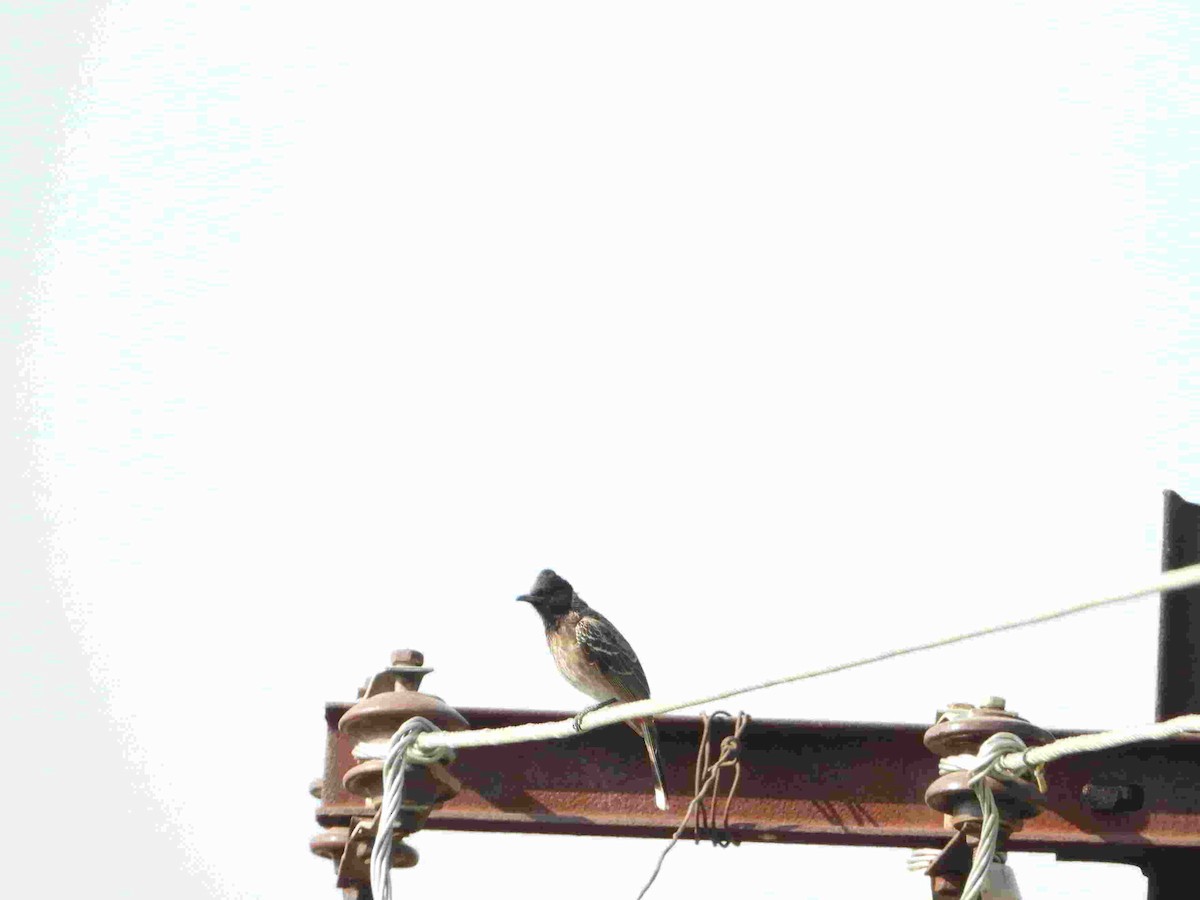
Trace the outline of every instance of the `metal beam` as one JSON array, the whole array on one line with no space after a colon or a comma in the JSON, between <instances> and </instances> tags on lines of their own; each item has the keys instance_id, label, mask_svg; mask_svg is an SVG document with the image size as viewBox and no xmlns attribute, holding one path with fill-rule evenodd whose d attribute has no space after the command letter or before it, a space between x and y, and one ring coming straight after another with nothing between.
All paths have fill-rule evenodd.
<instances>
[{"instance_id":1,"label":"metal beam","mask_svg":"<svg viewBox=\"0 0 1200 900\"><path fill-rule=\"evenodd\" d=\"M743 736L742 777L730 820L736 838L745 841L912 847L942 846L951 834L940 815L925 805L924 790L937 776L937 758L923 746L924 725L810 722L754 719ZM572 739L463 750L451 770L462 782L462 791L430 816L426 827L434 829L667 838L674 831L690 797L700 726L697 718L669 717L660 720L659 733L672 809L665 813L654 808L651 776L641 740L628 727L608 727ZM1183 738L1065 759L1049 768L1048 809L1011 837L1010 850L1054 851L1064 858L1140 862L1148 850L1174 856L1173 851L1200 849L1200 740ZM350 704L328 705L328 761L317 819L324 826L348 825L351 816L368 814L362 801L342 788L341 777L353 763L350 740L336 730L337 721ZM570 713L460 708L474 728L565 719ZM713 727L718 738L728 733L728 722Z\"/></svg>"}]
</instances>

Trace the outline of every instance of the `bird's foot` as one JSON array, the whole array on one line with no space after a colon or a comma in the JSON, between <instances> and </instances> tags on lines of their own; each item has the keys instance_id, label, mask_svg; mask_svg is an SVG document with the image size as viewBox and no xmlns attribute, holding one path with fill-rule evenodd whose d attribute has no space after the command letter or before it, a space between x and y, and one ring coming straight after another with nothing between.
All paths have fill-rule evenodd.
<instances>
[{"instance_id":1,"label":"bird's foot","mask_svg":"<svg viewBox=\"0 0 1200 900\"><path fill-rule=\"evenodd\" d=\"M582 721L583 717L592 712L613 704L617 702L615 698L610 698L581 710L573 719L573 727L576 732L583 732Z\"/></svg>"}]
</instances>

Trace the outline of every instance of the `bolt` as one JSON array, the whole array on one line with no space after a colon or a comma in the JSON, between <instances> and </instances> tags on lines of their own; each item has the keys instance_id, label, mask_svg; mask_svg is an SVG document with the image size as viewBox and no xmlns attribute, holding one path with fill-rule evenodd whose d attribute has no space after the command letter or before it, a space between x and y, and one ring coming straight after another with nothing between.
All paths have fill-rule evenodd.
<instances>
[{"instance_id":1,"label":"bolt","mask_svg":"<svg viewBox=\"0 0 1200 900\"><path fill-rule=\"evenodd\" d=\"M1144 801L1144 792L1141 786L1128 784L1116 785L1103 785L1088 782L1081 791L1081 801L1084 805L1097 812L1121 813L1135 811L1142 808Z\"/></svg>"},{"instance_id":2,"label":"bolt","mask_svg":"<svg viewBox=\"0 0 1200 900\"><path fill-rule=\"evenodd\" d=\"M985 708L1003 710L1006 708L1006 702L1005 698L998 696L989 696L980 704L980 708Z\"/></svg>"},{"instance_id":3,"label":"bolt","mask_svg":"<svg viewBox=\"0 0 1200 900\"><path fill-rule=\"evenodd\" d=\"M316 778L309 785L309 792L311 796L317 799L321 799L324 788L324 782L323 778Z\"/></svg>"},{"instance_id":4,"label":"bolt","mask_svg":"<svg viewBox=\"0 0 1200 900\"><path fill-rule=\"evenodd\" d=\"M424 657L422 652L412 649L401 649L393 651L391 655L391 666L396 667L410 667L414 669L424 669ZM397 689L403 688L412 691L418 691L426 671L412 671L403 673L394 673L394 683Z\"/></svg>"},{"instance_id":5,"label":"bolt","mask_svg":"<svg viewBox=\"0 0 1200 900\"><path fill-rule=\"evenodd\" d=\"M393 652L391 656L391 664L394 666L406 665L417 666L423 666L424 662L424 655L419 651L411 649L400 649Z\"/></svg>"}]
</instances>

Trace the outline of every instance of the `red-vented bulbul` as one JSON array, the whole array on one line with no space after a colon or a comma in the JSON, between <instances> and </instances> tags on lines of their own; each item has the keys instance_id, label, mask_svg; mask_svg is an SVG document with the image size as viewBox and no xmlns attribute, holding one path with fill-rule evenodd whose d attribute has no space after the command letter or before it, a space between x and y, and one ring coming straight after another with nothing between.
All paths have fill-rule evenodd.
<instances>
[{"instance_id":1,"label":"red-vented bulbul","mask_svg":"<svg viewBox=\"0 0 1200 900\"><path fill-rule=\"evenodd\" d=\"M541 572L529 594L521 595L516 599L529 603L537 610L544 624L547 641L558 669L572 685L598 702L584 710L576 718L577 729L582 715L612 703L647 699L650 695L648 680L633 648L610 621L587 605L566 580L547 568ZM655 801L658 809L668 809L656 729L652 718L634 719L627 723L644 738L655 779Z\"/></svg>"}]
</instances>

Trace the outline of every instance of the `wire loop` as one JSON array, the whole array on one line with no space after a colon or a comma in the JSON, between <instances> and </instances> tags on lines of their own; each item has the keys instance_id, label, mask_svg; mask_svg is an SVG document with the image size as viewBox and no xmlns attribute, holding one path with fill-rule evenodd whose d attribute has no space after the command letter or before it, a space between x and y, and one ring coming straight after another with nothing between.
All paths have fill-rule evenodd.
<instances>
[{"instance_id":1,"label":"wire loop","mask_svg":"<svg viewBox=\"0 0 1200 900\"><path fill-rule=\"evenodd\" d=\"M659 857L654 869L636 899L641 900L653 885L668 854L680 839L693 815L703 804L706 796L711 792L715 810L717 782L721 768L733 766L735 770L733 781L726 799L723 814L723 828L728 829L729 808L740 777L740 762L735 758L741 748L740 737L751 718L743 712L738 714L733 737L735 741L730 743L727 751L725 746L715 762L709 763L709 732L711 720L720 716L731 718L728 713L718 712L710 716L702 715L703 725L697 762L695 794L689 804L679 825ZM729 840L722 843L714 837L714 844L728 846ZM697 818L697 842L699 839L699 818ZM708 820L706 810L705 815L706 828Z\"/></svg>"},{"instance_id":2,"label":"wire loop","mask_svg":"<svg viewBox=\"0 0 1200 900\"><path fill-rule=\"evenodd\" d=\"M732 834L729 827L730 808L741 777L740 753L742 748L741 735L749 721L749 716L742 711L735 720L733 733L720 741L717 762L711 762L710 733L712 722L719 718L733 719L728 712L718 711L710 715L701 714L702 729L695 772L695 793L700 799L696 807L694 830L694 842L698 843L702 835L710 839L715 846L725 847L739 842ZM716 822L716 809L720 791L721 769L733 768L732 780L724 801L720 827ZM712 813L710 818L708 802L712 803Z\"/></svg>"}]
</instances>

